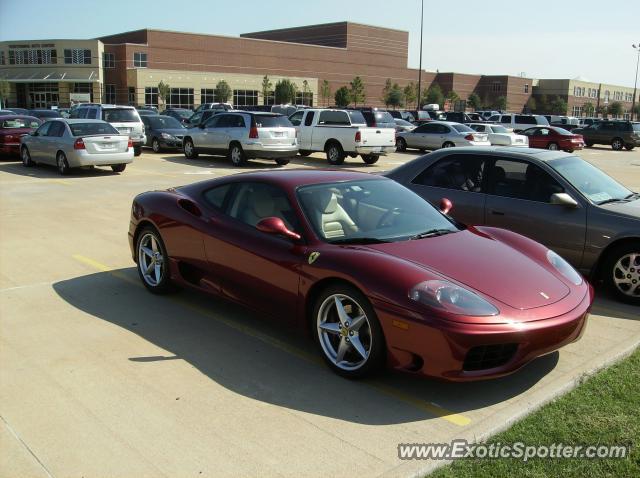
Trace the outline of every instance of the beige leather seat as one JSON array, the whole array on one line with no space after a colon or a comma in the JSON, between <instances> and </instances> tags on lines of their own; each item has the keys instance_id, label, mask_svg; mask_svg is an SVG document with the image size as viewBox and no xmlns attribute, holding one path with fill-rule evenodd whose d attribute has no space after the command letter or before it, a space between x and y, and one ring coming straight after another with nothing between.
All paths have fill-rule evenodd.
<instances>
[{"instance_id":1,"label":"beige leather seat","mask_svg":"<svg viewBox=\"0 0 640 478\"><path fill-rule=\"evenodd\" d=\"M242 211L241 220L247 224L255 226L264 218L280 215L275 214L275 204L271 195L266 191L262 189L258 189L257 191L250 193L250 197L248 201L249 205Z\"/></svg>"},{"instance_id":2,"label":"beige leather seat","mask_svg":"<svg viewBox=\"0 0 640 478\"><path fill-rule=\"evenodd\" d=\"M355 223L338 202L336 194L329 190L314 191L312 195L314 222L320 225L322 233L326 239L341 238L350 235L358 231L358 229Z\"/></svg>"}]
</instances>

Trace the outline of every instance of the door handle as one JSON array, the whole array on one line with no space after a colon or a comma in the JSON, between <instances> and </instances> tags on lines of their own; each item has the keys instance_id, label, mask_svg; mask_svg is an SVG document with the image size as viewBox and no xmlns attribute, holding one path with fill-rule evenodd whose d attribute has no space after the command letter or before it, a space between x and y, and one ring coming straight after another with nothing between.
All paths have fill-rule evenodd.
<instances>
[{"instance_id":1,"label":"door handle","mask_svg":"<svg viewBox=\"0 0 640 478\"><path fill-rule=\"evenodd\" d=\"M504 216L505 214L505 213L501 211L491 210L491 214L500 216Z\"/></svg>"}]
</instances>

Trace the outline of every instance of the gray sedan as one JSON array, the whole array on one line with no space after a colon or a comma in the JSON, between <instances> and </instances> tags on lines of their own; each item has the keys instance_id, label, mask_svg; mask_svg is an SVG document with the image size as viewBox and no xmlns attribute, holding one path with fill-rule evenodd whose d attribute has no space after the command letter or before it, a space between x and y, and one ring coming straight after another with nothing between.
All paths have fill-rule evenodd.
<instances>
[{"instance_id":1,"label":"gray sedan","mask_svg":"<svg viewBox=\"0 0 640 478\"><path fill-rule=\"evenodd\" d=\"M594 166L578 157L570 154L525 148L492 148L457 148L440 151L420 157L386 174L437 206L444 197L453 202L452 216L461 222L470 225L483 225L509 229L529 237L545 245L565 258L575 267L593 280L602 280L620 299L640 306L640 195L623 186Z\"/></svg>"},{"instance_id":2,"label":"gray sedan","mask_svg":"<svg viewBox=\"0 0 640 478\"><path fill-rule=\"evenodd\" d=\"M408 148L413 148L421 150L433 150L458 146L490 146L491 144L486 133L480 133L475 131L467 126L460 123L441 121L429 121L410 131L398 133L396 139L396 146L398 151L404 151Z\"/></svg>"},{"instance_id":3,"label":"gray sedan","mask_svg":"<svg viewBox=\"0 0 640 478\"><path fill-rule=\"evenodd\" d=\"M127 164L133 162L134 152L133 145L127 134L121 134L110 124L101 120L79 119L57 119L44 122L35 132L21 137L21 156L24 167L30 167L39 163L55 165L61 174L66 175L73 168L89 166L109 166L116 172L121 172L125 170Z\"/></svg>"}]
</instances>

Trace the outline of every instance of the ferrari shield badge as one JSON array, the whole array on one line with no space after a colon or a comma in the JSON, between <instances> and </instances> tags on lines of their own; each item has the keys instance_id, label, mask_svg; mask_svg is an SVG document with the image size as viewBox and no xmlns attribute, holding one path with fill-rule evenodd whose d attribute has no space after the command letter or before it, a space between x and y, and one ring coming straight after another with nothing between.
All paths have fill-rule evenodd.
<instances>
[{"instance_id":1,"label":"ferrari shield badge","mask_svg":"<svg viewBox=\"0 0 640 478\"><path fill-rule=\"evenodd\" d=\"M320 253L318 252L311 252L308 258L308 264L310 265L314 263L320 255Z\"/></svg>"}]
</instances>

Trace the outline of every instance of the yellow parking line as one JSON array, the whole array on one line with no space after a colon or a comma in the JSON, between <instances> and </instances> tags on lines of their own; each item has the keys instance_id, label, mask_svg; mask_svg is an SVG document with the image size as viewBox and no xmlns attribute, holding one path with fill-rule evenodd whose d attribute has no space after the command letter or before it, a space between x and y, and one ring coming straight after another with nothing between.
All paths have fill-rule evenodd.
<instances>
[{"instance_id":1,"label":"yellow parking line","mask_svg":"<svg viewBox=\"0 0 640 478\"><path fill-rule=\"evenodd\" d=\"M323 360L315 354L311 354L276 338L233 320L227 318L208 309L194 305L181 298L173 298L178 303L189 310L222 323L229 327L246 335L252 337L290 354L317 365L323 365ZM458 414L439 406L412 396L380 382L376 381L361 382L377 391L413 406L452 423L458 426L468 426L472 420L462 414ZM97 261L82 255L77 254L72 257L82 263L97 270L142 287L141 283Z\"/></svg>"}]
</instances>

